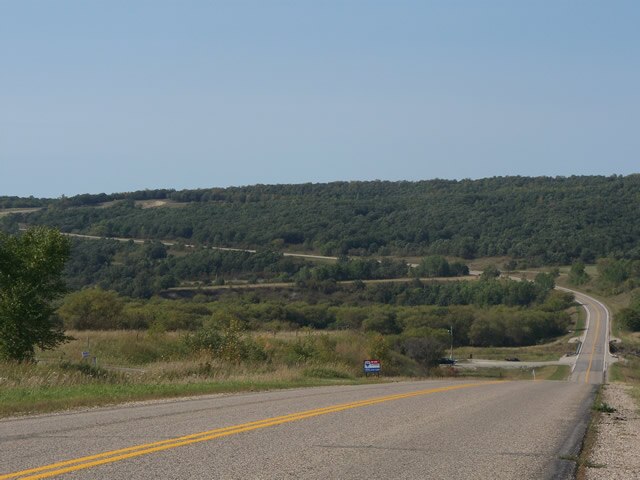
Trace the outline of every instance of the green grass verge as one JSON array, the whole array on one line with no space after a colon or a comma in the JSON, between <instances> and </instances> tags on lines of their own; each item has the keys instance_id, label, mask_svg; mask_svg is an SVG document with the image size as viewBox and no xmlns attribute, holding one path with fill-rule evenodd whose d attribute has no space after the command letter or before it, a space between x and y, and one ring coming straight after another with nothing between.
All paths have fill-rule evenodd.
<instances>
[{"instance_id":1,"label":"green grass verge","mask_svg":"<svg viewBox=\"0 0 640 480\"><path fill-rule=\"evenodd\" d=\"M460 377L485 378L496 378L508 380L534 380L533 369L529 367L512 368L487 367L489 368L461 369L459 375ZM570 367L565 365L558 366L547 366L535 368L535 380L565 380L568 376L570 372Z\"/></svg>"},{"instance_id":2,"label":"green grass verge","mask_svg":"<svg viewBox=\"0 0 640 480\"><path fill-rule=\"evenodd\" d=\"M577 337L583 334L586 327L586 313L583 307L577 307L573 315L575 319L575 324L574 331L572 335L573 337Z\"/></svg>"},{"instance_id":3,"label":"green grass verge","mask_svg":"<svg viewBox=\"0 0 640 480\"><path fill-rule=\"evenodd\" d=\"M105 384L26 388L16 388L0 391L0 416L53 412L67 409L164 398L170 398L219 393L242 392L304 387L335 385L350 385L385 382L390 380L374 378L338 379L302 377L290 380L228 380L182 384L129 384L113 385Z\"/></svg>"},{"instance_id":4,"label":"green grass verge","mask_svg":"<svg viewBox=\"0 0 640 480\"><path fill-rule=\"evenodd\" d=\"M555 367L555 371L545 379L549 380L562 381L566 380L569 376L571 372L571 367L567 365L560 365Z\"/></svg>"},{"instance_id":5,"label":"green grass verge","mask_svg":"<svg viewBox=\"0 0 640 480\"><path fill-rule=\"evenodd\" d=\"M464 347L454 348L454 357L460 360L470 359L471 355L474 359L503 360L508 357L516 357L523 361L556 361L564 355L575 351L575 344L569 344L567 341L568 337L561 337L563 338L546 344L522 347Z\"/></svg>"}]
</instances>

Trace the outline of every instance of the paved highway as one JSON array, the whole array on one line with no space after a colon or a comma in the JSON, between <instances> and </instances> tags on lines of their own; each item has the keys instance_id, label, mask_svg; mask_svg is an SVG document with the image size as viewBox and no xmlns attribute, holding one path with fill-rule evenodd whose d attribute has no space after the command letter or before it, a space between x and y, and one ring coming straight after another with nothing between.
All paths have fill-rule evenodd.
<instances>
[{"instance_id":1,"label":"paved highway","mask_svg":"<svg viewBox=\"0 0 640 480\"><path fill-rule=\"evenodd\" d=\"M295 478L514 479L568 478L572 464L561 456L575 454L583 430L593 387L583 382L503 382L425 381L345 387L332 387L197 398L0 421L0 445L2 472L0 479L51 477L129 479Z\"/></svg>"},{"instance_id":2,"label":"paved highway","mask_svg":"<svg viewBox=\"0 0 640 480\"><path fill-rule=\"evenodd\" d=\"M608 365L612 359L609 352L609 341L610 315L606 306L599 301L583 293L560 287L556 288L573 293L577 301L583 305L587 316L587 329L582 341L582 345L573 367L570 380L581 383L600 384L604 382Z\"/></svg>"}]
</instances>

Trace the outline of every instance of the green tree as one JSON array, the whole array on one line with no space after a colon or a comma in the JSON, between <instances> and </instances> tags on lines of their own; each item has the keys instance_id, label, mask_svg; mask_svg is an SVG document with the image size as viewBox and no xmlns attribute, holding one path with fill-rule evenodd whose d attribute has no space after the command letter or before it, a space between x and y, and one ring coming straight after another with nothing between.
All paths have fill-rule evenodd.
<instances>
[{"instance_id":1,"label":"green tree","mask_svg":"<svg viewBox=\"0 0 640 480\"><path fill-rule=\"evenodd\" d=\"M400 332L401 328L397 321L395 312L388 310L383 311L377 310L378 311L373 311L367 319L363 321L362 326L366 332L376 332L384 334L396 334Z\"/></svg>"},{"instance_id":2,"label":"green tree","mask_svg":"<svg viewBox=\"0 0 640 480\"><path fill-rule=\"evenodd\" d=\"M546 290L551 290L555 288L555 282L554 277L552 273L545 273L541 272L536 275L534 281L535 285L539 286Z\"/></svg>"},{"instance_id":3,"label":"green tree","mask_svg":"<svg viewBox=\"0 0 640 480\"><path fill-rule=\"evenodd\" d=\"M59 321L53 316L54 310L51 303L65 292L65 287L62 277L63 269L70 252L70 245L68 239L55 230L43 227L36 227L21 235L11 236L0 233L0 358L22 361L34 359L35 347L50 349L68 340Z\"/></svg>"},{"instance_id":4,"label":"green tree","mask_svg":"<svg viewBox=\"0 0 640 480\"><path fill-rule=\"evenodd\" d=\"M617 318L621 324L623 324L628 330L636 332L636 331L640 331L640 310L629 308L624 308L619 311Z\"/></svg>"},{"instance_id":5,"label":"green tree","mask_svg":"<svg viewBox=\"0 0 640 480\"><path fill-rule=\"evenodd\" d=\"M371 358L380 360L384 366L391 358L391 346L389 342L384 335L379 333L375 333L368 338L368 342L367 346L368 352Z\"/></svg>"},{"instance_id":6,"label":"green tree","mask_svg":"<svg viewBox=\"0 0 640 480\"><path fill-rule=\"evenodd\" d=\"M411 336L402 340L401 344L401 348L405 355L406 355L425 368L433 367L438 364L438 359L442 357L446 348L446 344L442 339L437 336Z\"/></svg>"},{"instance_id":7,"label":"green tree","mask_svg":"<svg viewBox=\"0 0 640 480\"><path fill-rule=\"evenodd\" d=\"M72 329L80 330L93 329L97 330L121 328L123 325L123 313L124 301L116 292L110 291L105 291L98 288L91 288L70 294L65 298L63 303L58 310L58 314L63 320L65 327Z\"/></svg>"},{"instance_id":8,"label":"green tree","mask_svg":"<svg viewBox=\"0 0 640 480\"><path fill-rule=\"evenodd\" d=\"M488 265L484 270L480 276L481 280L487 280L494 279L500 276L501 274L500 270L494 265Z\"/></svg>"},{"instance_id":9,"label":"green tree","mask_svg":"<svg viewBox=\"0 0 640 480\"><path fill-rule=\"evenodd\" d=\"M443 256L437 255L429 256L423 258L416 269L417 276L432 277L446 277L450 275L450 266L447 260Z\"/></svg>"},{"instance_id":10,"label":"green tree","mask_svg":"<svg viewBox=\"0 0 640 480\"><path fill-rule=\"evenodd\" d=\"M585 270L585 264L580 261L575 261L571 266L569 274L569 282L574 285L581 285L589 281L589 276Z\"/></svg>"}]
</instances>

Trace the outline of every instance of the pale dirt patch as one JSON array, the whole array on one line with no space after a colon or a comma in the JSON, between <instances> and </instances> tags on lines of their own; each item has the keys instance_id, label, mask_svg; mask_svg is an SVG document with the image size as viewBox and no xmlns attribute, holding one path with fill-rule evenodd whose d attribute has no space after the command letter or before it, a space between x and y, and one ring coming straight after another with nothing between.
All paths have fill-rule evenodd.
<instances>
[{"instance_id":1,"label":"pale dirt patch","mask_svg":"<svg viewBox=\"0 0 640 480\"><path fill-rule=\"evenodd\" d=\"M41 210L43 208L41 207L37 207L35 208L14 208L0 209L0 217L6 216L11 214L22 213L29 213Z\"/></svg>"},{"instance_id":2,"label":"pale dirt patch","mask_svg":"<svg viewBox=\"0 0 640 480\"><path fill-rule=\"evenodd\" d=\"M590 456L589 461L592 467L586 469L586 480L618 480L640 479L640 417L638 413L638 407L631 395L631 387L620 383L606 385L603 390L602 401L616 409L614 413L603 413L597 425L596 442Z\"/></svg>"},{"instance_id":3,"label":"pale dirt patch","mask_svg":"<svg viewBox=\"0 0 640 480\"><path fill-rule=\"evenodd\" d=\"M157 199L155 200L141 200L135 201L135 206L140 206L144 209L161 207L169 203L165 200L161 200Z\"/></svg>"},{"instance_id":4,"label":"pale dirt patch","mask_svg":"<svg viewBox=\"0 0 640 480\"><path fill-rule=\"evenodd\" d=\"M153 199L149 200L136 200L135 205L140 207L144 209L165 207L166 208L177 208L185 206L189 204L185 202L177 202L172 200L164 199Z\"/></svg>"}]
</instances>

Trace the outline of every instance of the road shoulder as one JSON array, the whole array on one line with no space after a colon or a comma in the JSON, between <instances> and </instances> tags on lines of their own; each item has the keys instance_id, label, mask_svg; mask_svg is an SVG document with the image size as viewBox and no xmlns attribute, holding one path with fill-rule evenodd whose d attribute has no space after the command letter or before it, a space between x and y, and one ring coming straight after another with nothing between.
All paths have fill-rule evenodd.
<instances>
[{"instance_id":1,"label":"road shoulder","mask_svg":"<svg viewBox=\"0 0 640 480\"><path fill-rule=\"evenodd\" d=\"M590 453L584 479L589 480L640 479L640 457L638 453L640 449L640 418L637 406L629 392L631 387L620 383L604 385L602 393L602 403L616 409L611 413L604 412L596 425L596 436L595 443Z\"/></svg>"}]
</instances>

